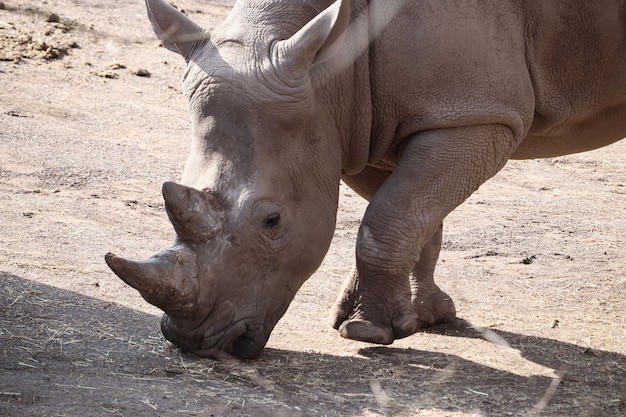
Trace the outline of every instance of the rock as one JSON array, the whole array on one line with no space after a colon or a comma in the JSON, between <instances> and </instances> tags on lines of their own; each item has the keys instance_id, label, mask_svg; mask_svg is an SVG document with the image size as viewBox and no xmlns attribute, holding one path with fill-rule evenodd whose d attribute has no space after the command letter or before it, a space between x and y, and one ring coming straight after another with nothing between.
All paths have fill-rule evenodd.
<instances>
[{"instance_id":1,"label":"rock","mask_svg":"<svg viewBox=\"0 0 626 417\"><path fill-rule=\"evenodd\" d=\"M55 13L49 13L46 18L46 22L51 23L55 23L60 22L60 16Z\"/></svg>"},{"instance_id":2,"label":"rock","mask_svg":"<svg viewBox=\"0 0 626 417\"><path fill-rule=\"evenodd\" d=\"M133 74L140 77L150 77L151 75L151 74L148 70L141 68L135 69L137 70L132 71Z\"/></svg>"}]
</instances>

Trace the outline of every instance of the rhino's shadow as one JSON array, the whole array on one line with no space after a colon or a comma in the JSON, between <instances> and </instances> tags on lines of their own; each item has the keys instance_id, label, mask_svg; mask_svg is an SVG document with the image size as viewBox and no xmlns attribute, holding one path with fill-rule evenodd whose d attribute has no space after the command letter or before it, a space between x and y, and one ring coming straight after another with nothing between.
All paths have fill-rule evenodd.
<instances>
[{"instance_id":1,"label":"rhino's shadow","mask_svg":"<svg viewBox=\"0 0 626 417\"><path fill-rule=\"evenodd\" d=\"M568 375L567 379L584 378L584 375L574 376L578 371L588 375L587 364L596 366L605 361L616 361L624 366L626 357L619 353L599 350L559 341L552 339L514 333L505 331L480 328L476 329L472 323L462 319L457 319L453 322L435 326L425 329L426 333L444 335L448 337L485 339L497 344L502 344L517 351L526 359L537 364L562 372ZM626 375L624 367L618 368L622 382L626 384Z\"/></svg>"},{"instance_id":2,"label":"rhino's shadow","mask_svg":"<svg viewBox=\"0 0 626 417\"><path fill-rule=\"evenodd\" d=\"M524 415L541 400L553 380L548 376L521 376L515 372L492 368L454 355L437 352L386 347L364 347L360 356L323 354L267 348L259 360L241 363L223 363L197 358L170 348L160 335L157 317L118 305L0 272L0 415L110 415L114 413L137 416L176 415L180 412L201 416L225 416L236 415L273 416L316 415L355 416L370 413L388 415L407 415L425 410L436 410L477 413L481 415ZM626 357L617 353L586 350L578 346L542 338L498 332L528 360L555 368L566 365L568 374L542 415L620 415L620 400L626 380ZM478 337L464 322L437 329L455 337Z\"/></svg>"},{"instance_id":3,"label":"rhino's shadow","mask_svg":"<svg viewBox=\"0 0 626 417\"><path fill-rule=\"evenodd\" d=\"M626 357L618 353L585 348L580 346L544 338L527 336L508 332L496 332L510 344L511 352L516 351L527 360L554 370L553 377L546 374L522 376L513 367L510 371L490 367L452 355L437 352L380 346L361 348L359 354L368 359L363 361L350 357L311 354L307 360L298 352L267 349L263 357L267 361L284 361L286 367L292 366L296 374L298 369L308 367L307 378L300 378L300 385L314 387L321 381L335 389L329 392L321 391L314 397L318 402L324 394L331 396L340 391L355 396L362 395L369 388L375 400L368 405L387 415L412 415L420 410L438 409L449 412L468 412L472 415L492 416L515 415L593 416L626 416ZM445 326L445 331L451 337L483 338L466 322L459 320L453 324ZM434 332L443 332L444 328L440 328Z\"/></svg>"}]
</instances>

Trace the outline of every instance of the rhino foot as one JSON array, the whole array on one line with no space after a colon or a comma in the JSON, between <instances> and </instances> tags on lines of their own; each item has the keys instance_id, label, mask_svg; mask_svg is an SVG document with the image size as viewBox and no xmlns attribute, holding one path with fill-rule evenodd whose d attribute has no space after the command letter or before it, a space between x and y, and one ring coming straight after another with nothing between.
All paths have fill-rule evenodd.
<instances>
[{"instance_id":1,"label":"rhino foot","mask_svg":"<svg viewBox=\"0 0 626 417\"><path fill-rule=\"evenodd\" d=\"M421 329L435 324L454 321L456 315L456 309L451 297L435 285L429 285L427 289L423 286L411 295L400 292L390 299L384 298L384 291L365 291L359 287L357 274L353 274L345 284L341 295L331 310L331 323L343 338L379 344L390 344L396 339L407 337ZM414 285L413 290L417 289Z\"/></svg>"},{"instance_id":2,"label":"rhino foot","mask_svg":"<svg viewBox=\"0 0 626 417\"><path fill-rule=\"evenodd\" d=\"M435 285L433 290L427 292L421 291L414 295L412 302L415 310L419 318L420 328L425 327L440 323L452 322L456 316L456 309L453 301L450 296L436 286Z\"/></svg>"},{"instance_id":3,"label":"rhino foot","mask_svg":"<svg viewBox=\"0 0 626 417\"><path fill-rule=\"evenodd\" d=\"M387 345L391 344L394 340L408 336L416 332L419 328L418 320L412 314L401 322L396 322L391 325L376 323L368 320L352 318L344 321L339 325L338 329L341 336L348 339L378 344Z\"/></svg>"},{"instance_id":4,"label":"rhino foot","mask_svg":"<svg viewBox=\"0 0 626 417\"><path fill-rule=\"evenodd\" d=\"M416 332L421 327L418 315L411 303L411 294L407 284L405 291L397 291L393 296L379 289L368 291L359 287L358 275L354 272L344 286L341 295L331 310L331 323L335 329L338 329L342 337L355 340L380 344L390 344L396 339L405 337Z\"/></svg>"},{"instance_id":5,"label":"rhino foot","mask_svg":"<svg viewBox=\"0 0 626 417\"><path fill-rule=\"evenodd\" d=\"M336 303L331 312L331 320L334 328L338 330L341 336L348 339L386 345L391 344L396 339L407 337L423 328L433 325L453 321L457 315L453 300L444 292L438 289L436 292L414 299L411 310L402 309L394 314L390 317L381 311L375 311L359 307L348 313L346 308L345 299ZM389 311L385 307L383 311ZM371 317L378 317L372 320Z\"/></svg>"},{"instance_id":6,"label":"rhino foot","mask_svg":"<svg viewBox=\"0 0 626 417\"><path fill-rule=\"evenodd\" d=\"M354 319L352 320L344 321L338 328L340 335L345 338L355 340L386 345L391 344L395 339L393 332L390 329L381 327L369 321L365 320Z\"/></svg>"}]
</instances>

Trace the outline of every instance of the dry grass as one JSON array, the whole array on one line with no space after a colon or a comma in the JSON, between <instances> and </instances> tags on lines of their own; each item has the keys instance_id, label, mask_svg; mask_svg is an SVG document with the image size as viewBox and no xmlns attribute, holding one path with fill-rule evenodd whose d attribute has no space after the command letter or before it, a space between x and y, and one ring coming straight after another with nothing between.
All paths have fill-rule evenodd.
<instances>
[{"instance_id":1,"label":"dry grass","mask_svg":"<svg viewBox=\"0 0 626 417\"><path fill-rule=\"evenodd\" d=\"M182 353L163 340L149 323L156 322L156 317L139 315L123 308L3 274L2 279L0 338L4 354L2 361L3 375L0 379L0 401L9 416L22 407L36 411L48 396L55 396L58 410L68 409L67 415L77 415L70 410L80 410L79 402L96 397L100 415L145 415L208 415L339 416L405 416L560 415L559 410L548 407L555 396L575 399L581 409L620 412L624 396L608 397L603 405L591 398L599 393L593 382L604 378L607 383L622 383L626 362L622 356L597 351L575 352L576 347L566 347L563 355L584 357L589 363L581 369L591 371L578 380L574 359L563 358L569 365L550 377L525 378L502 372L494 372L456 356L409 349L363 347L357 356L340 356L311 351L299 352L269 348L259 360L249 362L204 360ZM483 328L473 331L467 323L461 322L444 330L450 337L459 336L467 340L489 340L506 357L518 357L525 352L509 346L511 337ZM549 345L538 349L551 356ZM43 376L43 386L32 381ZM608 374L603 366L613 366ZM526 338L522 338L512 342L518 344Z\"/></svg>"}]
</instances>

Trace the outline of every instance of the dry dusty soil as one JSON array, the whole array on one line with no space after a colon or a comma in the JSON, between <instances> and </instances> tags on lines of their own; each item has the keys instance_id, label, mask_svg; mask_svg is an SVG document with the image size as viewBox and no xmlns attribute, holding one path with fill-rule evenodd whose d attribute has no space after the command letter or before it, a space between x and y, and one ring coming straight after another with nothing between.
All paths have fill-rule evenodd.
<instances>
[{"instance_id":1,"label":"dry dusty soil","mask_svg":"<svg viewBox=\"0 0 626 417\"><path fill-rule=\"evenodd\" d=\"M342 187L336 236L322 268L306 283L275 330L260 360L239 363L219 362L182 354L163 339L158 327L160 313L112 274L102 259L107 250L141 260L171 245L173 232L164 212L159 187L164 180L179 180L188 149L189 122L179 87L183 60L162 48L152 35L141 0L1 0L0 15L0 416L613 416L626 414L626 141L594 152L554 159L513 162L448 217L437 281L456 299L459 319L453 324L430 329L384 347L344 340L327 323L327 313L351 264L356 230L366 203ZM177 0L176 5L208 29L216 26L230 9L231 1Z\"/></svg>"}]
</instances>

